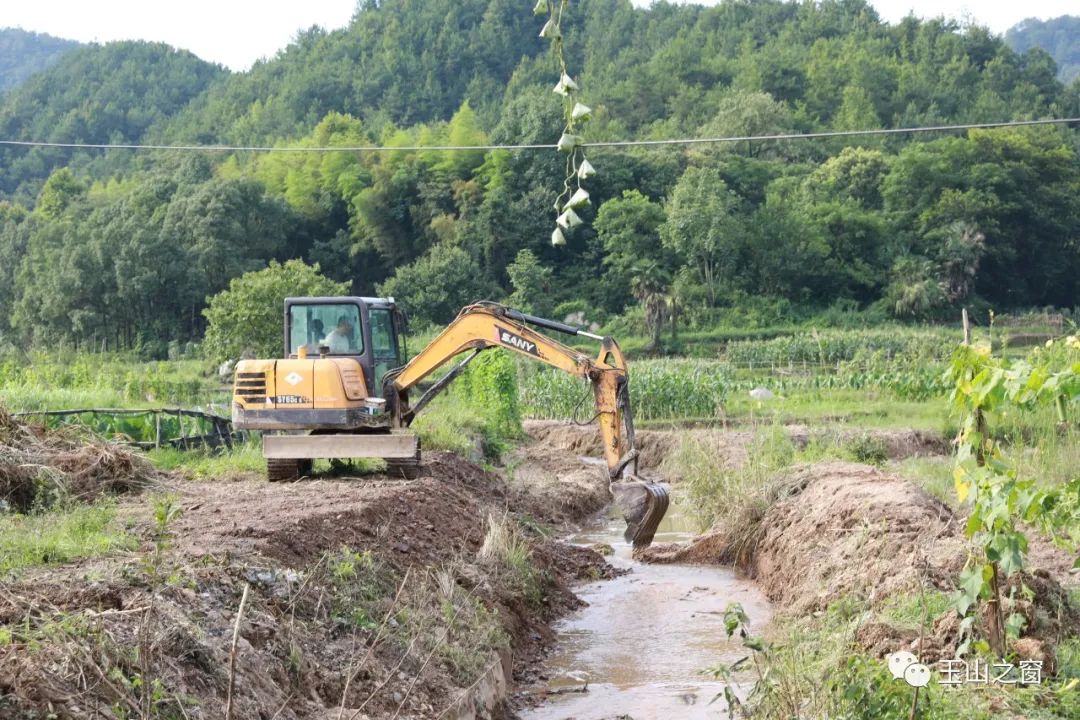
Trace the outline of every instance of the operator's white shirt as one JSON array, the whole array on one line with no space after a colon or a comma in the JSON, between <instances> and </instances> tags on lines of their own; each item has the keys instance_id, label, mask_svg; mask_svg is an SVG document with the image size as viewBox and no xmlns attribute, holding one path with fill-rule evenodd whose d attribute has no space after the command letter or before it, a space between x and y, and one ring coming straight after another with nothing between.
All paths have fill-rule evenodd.
<instances>
[{"instance_id":1,"label":"operator's white shirt","mask_svg":"<svg viewBox=\"0 0 1080 720\"><path fill-rule=\"evenodd\" d=\"M347 352L351 349L349 337L336 329L329 333L322 343L329 347L331 353L343 353Z\"/></svg>"}]
</instances>

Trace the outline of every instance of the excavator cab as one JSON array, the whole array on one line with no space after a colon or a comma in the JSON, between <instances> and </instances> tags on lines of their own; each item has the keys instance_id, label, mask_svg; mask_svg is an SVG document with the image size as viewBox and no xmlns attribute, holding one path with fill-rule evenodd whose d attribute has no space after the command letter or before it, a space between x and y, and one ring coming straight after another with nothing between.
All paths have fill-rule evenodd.
<instances>
[{"instance_id":1,"label":"excavator cab","mask_svg":"<svg viewBox=\"0 0 1080 720\"><path fill-rule=\"evenodd\" d=\"M337 358L351 358L360 364L369 396L378 396L381 392L383 377L388 370L401 366L406 362L405 317L392 298L348 297L286 298L284 317L284 357L289 359L322 357Z\"/></svg>"}]
</instances>

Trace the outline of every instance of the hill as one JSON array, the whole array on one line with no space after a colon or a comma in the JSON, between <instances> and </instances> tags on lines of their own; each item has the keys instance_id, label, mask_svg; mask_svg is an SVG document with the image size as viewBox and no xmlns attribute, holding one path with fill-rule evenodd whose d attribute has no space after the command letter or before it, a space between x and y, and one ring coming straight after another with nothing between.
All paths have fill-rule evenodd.
<instances>
[{"instance_id":1,"label":"hill","mask_svg":"<svg viewBox=\"0 0 1080 720\"><path fill-rule=\"evenodd\" d=\"M202 61L189 52L176 50L164 44L143 42L118 42L84 46L63 55L53 67L32 77L0 99L0 135L5 139L76 143L128 143L140 141L149 127L170 117L206 89L210 82L225 73L222 68ZM33 197L50 170L71 162L83 167L91 157L54 149L27 150L7 148L0 150L0 193L12 196ZM96 169L98 175L109 175L109 164Z\"/></svg>"},{"instance_id":2,"label":"hill","mask_svg":"<svg viewBox=\"0 0 1080 720\"><path fill-rule=\"evenodd\" d=\"M14 28L0 28L0 94L20 84L33 74L52 66L65 54L78 46L77 42Z\"/></svg>"},{"instance_id":3,"label":"hill","mask_svg":"<svg viewBox=\"0 0 1080 720\"><path fill-rule=\"evenodd\" d=\"M673 306L684 329L797 322L827 308L918 319L952 316L959 307L1080 306L1080 165L1076 129L1044 127L997 130L588 151L598 174L582 183L591 195L564 247L551 246L555 204L566 179L566 158L552 151L328 153L178 153L8 148L0 152L0 196L17 203L0 209L0 306L13 308L0 322L0 332L18 342L65 340L137 347L160 356L169 342L200 339L206 300L242 273L298 257L363 294L388 293L400 299L418 324L447 322L460 305L480 297L504 298L528 311L646 325L656 335ZM543 22L514 0L366 0L344 30L307 30L275 57L235 75L160 44L119 43L76 50L0 100L0 129L6 137L56 141L279 145L299 148L553 143L562 131L561 99L551 90L560 66L538 34ZM561 30L568 68L591 111L586 140L739 136L1065 117L1080 115L1080 86L1063 87L1052 57L1038 48L1019 54L985 28L911 17L889 25L863 0L725 2L712 7L660 3L637 9L627 0L580 0L566 13Z\"/></svg>"},{"instance_id":4,"label":"hill","mask_svg":"<svg viewBox=\"0 0 1080 720\"><path fill-rule=\"evenodd\" d=\"M1071 16L1067 15L1043 21L1035 18L1025 19L1007 31L1005 38L1008 43L1016 52L1023 53L1033 48L1040 48L1045 51L1052 57L1059 67L1059 77L1063 82L1068 83L1080 76L1080 16Z\"/></svg>"}]
</instances>

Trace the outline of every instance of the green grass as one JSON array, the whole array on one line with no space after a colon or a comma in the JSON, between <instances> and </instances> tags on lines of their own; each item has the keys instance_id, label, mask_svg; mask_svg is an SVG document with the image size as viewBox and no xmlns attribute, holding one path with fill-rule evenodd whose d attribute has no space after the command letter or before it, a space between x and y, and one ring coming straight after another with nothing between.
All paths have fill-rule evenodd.
<instances>
[{"instance_id":1,"label":"green grass","mask_svg":"<svg viewBox=\"0 0 1080 720\"><path fill-rule=\"evenodd\" d=\"M264 473L266 466L259 441L254 441L236 446L232 449L219 453L196 451L184 451L169 447L151 450L147 453L150 460L158 470L167 471L179 470L195 479L216 479L239 473L251 472Z\"/></svg>"},{"instance_id":2,"label":"green grass","mask_svg":"<svg viewBox=\"0 0 1080 720\"><path fill-rule=\"evenodd\" d=\"M923 400L898 400L888 393L872 389L862 390L797 390L766 401L753 400L748 393L733 394L724 407L723 420L739 424L771 425L776 424L803 424L818 425L826 423L862 428L904 428L943 431L950 426L945 399Z\"/></svg>"},{"instance_id":3,"label":"green grass","mask_svg":"<svg viewBox=\"0 0 1080 720\"><path fill-rule=\"evenodd\" d=\"M769 642L767 655L759 654L756 660L768 674L753 717L774 719L801 718L841 718L853 720L891 720L908 717L912 702L913 689L901 681L893 679L884 660L862 654L854 640L858 628L870 622L882 621L910 629L918 629L924 621L924 598L918 593L899 594L874 609L861 599L845 597L832 601L824 612L799 617L783 616L774 619L766 634ZM1044 677L1042 685L1023 688L1015 685L976 685L948 688L939 684L940 676L932 672L930 685L919 693L919 717L923 720L988 720L1005 717L1045 720L1064 720L1074 718L1080 710L1080 695L1067 684L1080 675L1080 641L1071 638L1058 646L1058 671L1055 677ZM943 592L927 591L924 597L931 621L948 606Z\"/></svg>"},{"instance_id":4,"label":"green grass","mask_svg":"<svg viewBox=\"0 0 1080 720\"><path fill-rule=\"evenodd\" d=\"M957 500L952 475L954 460L952 456L944 457L919 457L907 458L895 464L894 471L901 476L913 482L935 497L951 507L956 508Z\"/></svg>"},{"instance_id":5,"label":"green grass","mask_svg":"<svg viewBox=\"0 0 1080 720\"><path fill-rule=\"evenodd\" d=\"M119 550L130 550L137 547L137 540L117 525L115 504L103 501L89 506L77 506L39 514L0 516L0 577L38 566L63 563L82 558L97 556Z\"/></svg>"},{"instance_id":6,"label":"green grass","mask_svg":"<svg viewBox=\"0 0 1080 720\"><path fill-rule=\"evenodd\" d=\"M132 355L111 353L100 354L67 352L55 353L32 352L23 356L9 357L0 362L0 400L12 411L52 409L69 409L79 407L147 407L167 405L193 405L227 401L229 392L222 388L213 367L203 360L180 360L153 362L142 362Z\"/></svg>"},{"instance_id":7,"label":"green grass","mask_svg":"<svg viewBox=\"0 0 1080 720\"><path fill-rule=\"evenodd\" d=\"M927 619L932 623L935 619L946 612L952 607L952 603L947 593L934 590L929 590L922 594L898 595L887 598L879 609L881 617L890 624L897 627L916 630L920 628Z\"/></svg>"}]
</instances>

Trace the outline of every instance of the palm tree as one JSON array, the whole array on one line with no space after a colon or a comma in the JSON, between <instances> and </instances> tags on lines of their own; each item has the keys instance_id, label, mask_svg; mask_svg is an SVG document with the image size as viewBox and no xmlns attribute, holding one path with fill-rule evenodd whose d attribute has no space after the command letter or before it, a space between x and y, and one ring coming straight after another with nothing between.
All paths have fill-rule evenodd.
<instances>
[{"instance_id":1,"label":"palm tree","mask_svg":"<svg viewBox=\"0 0 1080 720\"><path fill-rule=\"evenodd\" d=\"M649 349L654 351L659 348L664 325L670 318L670 311L672 299L669 292L670 280L668 273L655 262L634 266L631 282L631 292L644 311L646 330L650 337Z\"/></svg>"}]
</instances>

